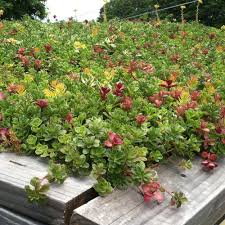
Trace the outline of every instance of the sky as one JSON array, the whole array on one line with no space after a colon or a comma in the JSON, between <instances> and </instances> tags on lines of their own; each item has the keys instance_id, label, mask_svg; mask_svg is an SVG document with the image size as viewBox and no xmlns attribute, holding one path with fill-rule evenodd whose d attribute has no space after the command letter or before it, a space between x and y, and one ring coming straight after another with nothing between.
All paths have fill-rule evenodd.
<instances>
[{"instance_id":1,"label":"sky","mask_svg":"<svg viewBox=\"0 0 225 225\"><path fill-rule=\"evenodd\" d=\"M59 20L62 20L67 19L72 16L75 17L75 13L77 15L76 16L79 21L96 19L98 17L100 8L103 6L103 0L47 0L47 7L49 10L49 18L52 19L53 15L56 15Z\"/></svg>"}]
</instances>

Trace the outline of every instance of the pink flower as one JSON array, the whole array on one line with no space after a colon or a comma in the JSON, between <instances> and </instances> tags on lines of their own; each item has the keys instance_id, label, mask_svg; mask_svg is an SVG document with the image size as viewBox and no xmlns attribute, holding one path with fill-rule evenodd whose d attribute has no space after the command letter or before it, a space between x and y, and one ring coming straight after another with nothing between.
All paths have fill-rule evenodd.
<instances>
[{"instance_id":1,"label":"pink flower","mask_svg":"<svg viewBox=\"0 0 225 225\"><path fill-rule=\"evenodd\" d=\"M113 90L113 94L117 96L121 96L119 97L123 96L123 92L125 88L125 86L121 83L119 82L115 84L115 89Z\"/></svg>"},{"instance_id":2,"label":"pink flower","mask_svg":"<svg viewBox=\"0 0 225 225\"><path fill-rule=\"evenodd\" d=\"M101 87L100 90L100 95L102 100L105 101L107 98L108 93L110 92L110 88L106 87Z\"/></svg>"},{"instance_id":3,"label":"pink flower","mask_svg":"<svg viewBox=\"0 0 225 225\"><path fill-rule=\"evenodd\" d=\"M73 119L73 114L70 112L66 115L65 120L65 121L69 123L70 125L72 123Z\"/></svg>"},{"instance_id":4,"label":"pink flower","mask_svg":"<svg viewBox=\"0 0 225 225\"><path fill-rule=\"evenodd\" d=\"M4 93L2 92L0 92L0 101L5 99L6 97Z\"/></svg>"},{"instance_id":5,"label":"pink flower","mask_svg":"<svg viewBox=\"0 0 225 225\"><path fill-rule=\"evenodd\" d=\"M48 107L48 100L44 99L39 99L36 101L36 105L40 107L42 109Z\"/></svg>"},{"instance_id":6,"label":"pink flower","mask_svg":"<svg viewBox=\"0 0 225 225\"><path fill-rule=\"evenodd\" d=\"M131 97L124 97L122 100L121 104L121 108L125 110L130 110L132 107L132 101Z\"/></svg>"},{"instance_id":7,"label":"pink flower","mask_svg":"<svg viewBox=\"0 0 225 225\"><path fill-rule=\"evenodd\" d=\"M109 132L108 134L108 138L104 143L105 146L109 148L111 148L118 145L122 145L123 143L123 141L121 137L117 134L113 132Z\"/></svg>"},{"instance_id":8,"label":"pink flower","mask_svg":"<svg viewBox=\"0 0 225 225\"><path fill-rule=\"evenodd\" d=\"M147 116L141 115L142 114L136 116L136 122L141 125L142 124L147 120Z\"/></svg>"}]
</instances>

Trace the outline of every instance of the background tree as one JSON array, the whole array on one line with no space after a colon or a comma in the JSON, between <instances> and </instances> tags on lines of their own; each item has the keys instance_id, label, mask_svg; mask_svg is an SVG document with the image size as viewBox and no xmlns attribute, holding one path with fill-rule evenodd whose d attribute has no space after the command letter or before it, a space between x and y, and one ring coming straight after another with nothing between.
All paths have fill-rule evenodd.
<instances>
[{"instance_id":1,"label":"background tree","mask_svg":"<svg viewBox=\"0 0 225 225\"><path fill-rule=\"evenodd\" d=\"M33 18L37 17L41 19L45 18L46 14L47 15L45 6L46 0L0 0L0 9L4 10L3 20L4 19L21 19L23 16L28 15L32 17Z\"/></svg>"},{"instance_id":2,"label":"background tree","mask_svg":"<svg viewBox=\"0 0 225 225\"><path fill-rule=\"evenodd\" d=\"M154 5L159 4L161 9L170 6L178 5L182 3L190 2L191 0L143 0L112 0L106 4L107 17L110 19L117 17L119 18L123 18L139 14L144 12L148 10L150 11L154 10ZM206 25L220 27L225 24L225 0L203 0L203 4L200 4L199 9L199 21ZM180 20L181 16L181 10L179 6L175 8L169 9L164 11L160 11L159 14L160 18L168 18ZM186 20L190 21L196 19L196 10L197 2L187 5L184 11L184 16ZM100 15L99 20L101 20L103 13L103 9L100 9ZM151 17L155 16L154 12L153 14L149 15Z\"/></svg>"}]
</instances>

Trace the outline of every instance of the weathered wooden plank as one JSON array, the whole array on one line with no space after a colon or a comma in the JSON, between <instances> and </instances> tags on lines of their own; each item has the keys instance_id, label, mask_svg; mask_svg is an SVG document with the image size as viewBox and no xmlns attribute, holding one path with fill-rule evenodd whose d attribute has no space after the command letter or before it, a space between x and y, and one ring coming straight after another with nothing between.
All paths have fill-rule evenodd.
<instances>
[{"instance_id":1,"label":"weathered wooden plank","mask_svg":"<svg viewBox=\"0 0 225 225\"><path fill-rule=\"evenodd\" d=\"M0 208L0 224L3 225L46 225L38 222L28 218L24 217L13 212L8 210L1 207Z\"/></svg>"},{"instance_id":2,"label":"weathered wooden plank","mask_svg":"<svg viewBox=\"0 0 225 225\"><path fill-rule=\"evenodd\" d=\"M222 217L225 211L225 175L224 171L225 167L225 160L221 160L219 163L219 168L207 173L201 170L200 159L196 159L193 163L193 169L189 171L180 171L174 166L170 164L162 166L159 170L160 181L168 189L173 191L182 190L187 195L189 202L179 209L172 208L169 206L169 199L164 202L160 205L152 202L144 203L142 198L134 188L127 191L116 191L111 195L104 198L100 197L94 199L82 206L76 209L71 220L71 225L153 225L212 225L216 223L218 219Z\"/></svg>"},{"instance_id":3,"label":"weathered wooden plank","mask_svg":"<svg viewBox=\"0 0 225 225\"><path fill-rule=\"evenodd\" d=\"M10 153L0 153L0 205L16 212L22 215L24 215L44 223L54 225L68 224L72 213L73 209L80 206L96 196L96 194L92 188L95 181L90 178L69 178L61 185L52 185L50 190L48 193L48 200L45 205L41 205L29 203L24 190L24 186L27 185L34 176L41 178L47 174L47 164L43 161L39 159L25 156L17 155Z\"/></svg>"}]
</instances>

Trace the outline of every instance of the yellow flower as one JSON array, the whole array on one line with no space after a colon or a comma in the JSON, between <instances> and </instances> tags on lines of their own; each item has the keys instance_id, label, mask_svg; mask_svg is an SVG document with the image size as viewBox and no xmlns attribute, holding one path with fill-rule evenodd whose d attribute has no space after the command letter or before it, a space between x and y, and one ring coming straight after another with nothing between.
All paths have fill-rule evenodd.
<instances>
[{"instance_id":1,"label":"yellow flower","mask_svg":"<svg viewBox=\"0 0 225 225\"><path fill-rule=\"evenodd\" d=\"M104 75L105 79L109 81L112 80L112 79L115 75L115 70L111 69L107 69L104 71Z\"/></svg>"},{"instance_id":2,"label":"yellow flower","mask_svg":"<svg viewBox=\"0 0 225 225\"><path fill-rule=\"evenodd\" d=\"M86 45L81 43L82 42L76 41L75 41L74 45L75 49L80 50L81 49L85 49L86 47Z\"/></svg>"},{"instance_id":3,"label":"yellow flower","mask_svg":"<svg viewBox=\"0 0 225 225\"><path fill-rule=\"evenodd\" d=\"M17 85L17 89L16 87L17 90L16 90L19 95L24 95L26 91L25 88L25 86L21 84Z\"/></svg>"},{"instance_id":4,"label":"yellow flower","mask_svg":"<svg viewBox=\"0 0 225 225\"><path fill-rule=\"evenodd\" d=\"M216 45L216 50L218 53L222 53L224 50L224 49L222 45L218 45L217 47Z\"/></svg>"},{"instance_id":5,"label":"yellow flower","mask_svg":"<svg viewBox=\"0 0 225 225\"><path fill-rule=\"evenodd\" d=\"M198 0L198 3L203 4L203 1L202 0Z\"/></svg>"},{"instance_id":6,"label":"yellow flower","mask_svg":"<svg viewBox=\"0 0 225 225\"><path fill-rule=\"evenodd\" d=\"M95 27L92 31L92 35L93 37L97 36L97 35L99 32L99 28L96 27L96 29Z\"/></svg>"},{"instance_id":7,"label":"yellow flower","mask_svg":"<svg viewBox=\"0 0 225 225\"><path fill-rule=\"evenodd\" d=\"M51 85L54 89L57 96L59 96L65 93L65 89L66 89L64 84L56 80L55 80L51 82Z\"/></svg>"},{"instance_id":8,"label":"yellow flower","mask_svg":"<svg viewBox=\"0 0 225 225\"><path fill-rule=\"evenodd\" d=\"M44 89L44 91L43 91L46 97L51 97L49 98L53 97L56 97L56 93L55 92L48 89Z\"/></svg>"},{"instance_id":9,"label":"yellow flower","mask_svg":"<svg viewBox=\"0 0 225 225\"><path fill-rule=\"evenodd\" d=\"M225 30L225 25L224 25L220 28L223 30Z\"/></svg>"},{"instance_id":10,"label":"yellow flower","mask_svg":"<svg viewBox=\"0 0 225 225\"><path fill-rule=\"evenodd\" d=\"M10 39L6 39L6 43L17 44L21 43L13 38L8 38Z\"/></svg>"},{"instance_id":11,"label":"yellow flower","mask_svg":"<svg viewBox=\"0 0 225 225\"><path fill-rule=\"evenodd\" d=\"M154 4L154 8L157 9L160 7L157 3L155 6Z\"/></svg>"},{"instance_id":12,"label":"yellow flower","mask_svg":"<svg viewBox=\"0 0 225 225\"><path fill-rule=\"evenodd\" d=\"M91 69L88 68L84 68L83 72L88 75L90 76L91 74L92 76Z\"/></svg>"}]
</instances>

